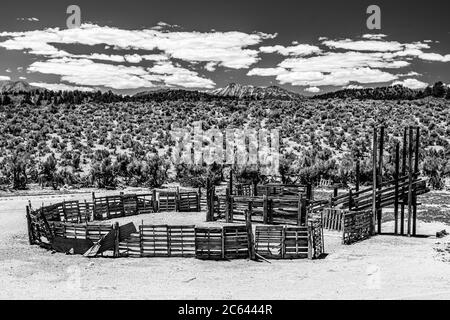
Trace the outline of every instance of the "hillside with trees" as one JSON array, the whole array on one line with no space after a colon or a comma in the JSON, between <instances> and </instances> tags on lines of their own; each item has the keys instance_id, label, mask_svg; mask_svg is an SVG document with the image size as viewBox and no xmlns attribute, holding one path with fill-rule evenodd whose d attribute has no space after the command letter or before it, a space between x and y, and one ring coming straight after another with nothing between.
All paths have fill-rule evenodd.
<instances>
[{"instance_id":1,"label":"hillside with trees","mask_svg":"<svg viewBox=\"0 0 450 320\"><path fill-rule=\"evenodd\" d=\"M450 111L449 90L438 84L415 95L408 89L394 87L345 91L312 98L292 99L259 99L215 96L204 92L179 90L161 90L129 96L123 96L108 92L56 92L33 88L26 91L4 91L0 96L0 186L24 190L31 182L56 189L62 186L113 188L120 186L134 186L157 187L171 180L181 181L185 184L204 185L206 175L219 177L220 166L197 168L175 167L170 162L171 150L174 144L169 132L172 127L186 127L197 121L202 121L204 128L280 128L282 158L280 171L284 182L316 182L321 176L346 184L354 182L354 157L361 157L362 180L368 182L371 178L370 150L373 125L385 125L387 134L384 172L387 179L393 175L393 149L396 142L401 140L403 126L418 125L421 129L421 142L423 147L420 157L420 172L433 179L435 187L441 187L443 178L450 175ZM265 180L271 177L258 177Z\"/></svg>"}]
</instances>

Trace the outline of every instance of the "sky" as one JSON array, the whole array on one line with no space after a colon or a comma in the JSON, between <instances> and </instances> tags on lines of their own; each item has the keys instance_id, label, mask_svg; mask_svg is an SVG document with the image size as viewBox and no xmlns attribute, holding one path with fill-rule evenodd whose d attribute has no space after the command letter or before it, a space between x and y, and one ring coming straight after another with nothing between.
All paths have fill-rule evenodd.
<instances>
[{"instance_id":1,"label":"sky","mask_svg":"<svg viewBox=\"0 0 450 320\"><path fill-rule=\"evenodd\" d=\"M448 17L450 2L437 0L421 1L366 1L362 0L330 1L319 0L311 1L243 1L190 0L138 1L17 1L2 1L0 9L0 80L23 80L37 86L58 90L110 90L127 94L164 87L206 90L222 87L232 82L247 85L265 86L276 85L295 92L308 95L348 88L372 87L399 84L415 89L420 89L439 80L450 85L450 23ZM76 28L67 28L67 6L76 4L81 9L81 25ZM372 15L366 12L370 4L380 7L381 28L372 30L367 27L367 19Z\"/></svg>"}]
</instances>

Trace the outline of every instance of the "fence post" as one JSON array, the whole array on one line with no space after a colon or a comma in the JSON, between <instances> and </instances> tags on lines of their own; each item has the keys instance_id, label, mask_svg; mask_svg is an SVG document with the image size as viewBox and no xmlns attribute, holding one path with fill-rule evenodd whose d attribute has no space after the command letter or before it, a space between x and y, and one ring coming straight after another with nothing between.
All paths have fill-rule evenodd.
<instances>
[{"instance_id":1,"label":"fence post","mask_svg":"<svg viewBox=\"0 0 450 320\"><path fill-rule=\"evenodd\" d=\"M124 197L124 193L122 192L120 192L120 199L122 206L121 206L122 208L121 213L123 218L125 215L125 208Z\"/></svg>"},{"instance_id":2,"label":"fence post","mask_svg":"<svg viewBox=\"0 0 450 320\"><path fill-rule=\"evenodd\" d=\"M250 260L256 260L255 246L254 242L252 226L251 217L251 211L249 210L245 210L245 216L246 226L248 241L248 246L249 256ZM249 208L251 206L250 202L249 204Z\"/></svg>"},{"instance_id":3,"label":"fence post","mask_svg":"<svg viewBox=\"0 0 450 320\"><path fill-rule=\"evenodd\" d=\"M177 187L176 194L176 206L175 211L178 212L180 211L180 196L179 187Z\"/></svg>"},{"instance_id":4,"label":"fence post","mask_svg":"<svg viewBox=\"0 0 450 320\"><path fill-rule=\"evenodd\" d=\"M372 161L373 170L372 175L373 173L372 190L372 216L373 214L372 221L373 221L372 226L372 233L376 232L375 231L376 220L377 214L377 129L374 125L373 136Z\"/></svg>"},{"instance_id":5,"label":"fence post","mask_svg":"<svg viewBox=\"0 0 450 320\"><path fill-rule=\"evenodd\" d=\"M32 231L31 222L30 212L30 208L27 204L26 209L27 226L28 230L29 243L31 246L34 242Z\"/></svg>"},{"instance_id":6,"label":"fence post","mask_svg":"<svg viewBox=\"0 0 450 320\"><path fill-rule=\"evenodd\" d=\"M207 206L206 217L206 221L209 222L210 220L211 202L211 195L210 195L212 191L211 190L211 186L210 179L208 176L206 183L206 198Z\"/></svg>"},{"instance_id":7,"label":"fence post","mask_svg":"<svg viewBox=\"0 0 450 320\"><path fill-rule=\"evenodd\" d=\"M349 198L348 203L349 209L350 211L353 205L353 197L351 187L349 190Z\"/></svg>"},{"instance_id":8,"label":"fence post","mask_svg":"<svg viewBox=\"0 0 450 320\"><path fill-rule=\"evenodd\" d=\"M360 186L360 160L359 156L356 160L356 179L355 188L356 192L359 192Z\"/></svg>"},{"instance_id":9,"label":"fence post","mask_svg":"<svg viewBox=\"0 0 450 320\"><path fill-rule=\"evenodd\" d=\"M263 195L263 223L266 224L268 223L268 200L267 195Z\"/></svg>"},{"instance_id":10,"label":"fence post","mask_svg":"<svg viewBox=\"0 0 450 320\"><path fill-rule=\"evenodd\" d=\"M298 214L297 225L300 226L305 225L306 219L306 198L304 198L300 195L299 194L298 209Z\"/></svg>"},{"instance_id":11,"label":"fence post","mask_svg":"<svg viewBox=\"0 0 450 320\"><path fill-rule=\"evenodd\" d=\"M312 184L308 183L310 184L307 184L306 190L306 194L307 200L312 201L313 196L312 192L313 188L312 190Z\"/></svg>"},{"instance_id":12,"label":"fence post","mask_svg":"<svg viewBox=\"0 0 450 320\"><path fill-rule=\"evenodd\" d=\"M380 235L381 231L382 215L381 198L382 194L381 193L381 188L383 173L383 163L384 141L384 126L381 126L380 131L379 155L379 160L378 158L379 163L377 185L378 190L379 188L378 203L377 219L378 227L378 232Z\"/></svg>"},{"instance_id":13,"label":"fence post","mask_svg":"<svg viewBox=\"0 0 450 320\"><path fill-rule=\"evenodd\" d=\"M396 144L395 155L395 168L394 175L395 183L395 187L394 214L394 222L395 220L394 227L394 234L397 235L398 233L398 221L399 191L399 146L400 148L399 143Z\"/></svg>"},{"instance_id":14,"label":"fence post","mask_svg":"<svg viewBox=\"0 0 450 320\"><path fill-rule=\"evenodd\" d=\"M199 187L199 191L196 195L196 211L199 212L201 211L200 204L200 199L201 195L200 193L200 189Z\"/></svg>"},{"instance_id":15,"label":"fence post","mask_svg":"<svg viewBox=\"0 0 450 320\"><path fill-rule=\"evenodd\" d=\"M405 126L404 131L403 139L402 158L402 178L405 177L406 173L406 169L407 149L407 129ZM401 221L400 227L400 231L401 235L404 235L404 230L405 210L405 201L406 203L405 190L406 190L404 186L402 186L402 192L401 190L402 195L402 199L400 217L400 223Z\"/></svg>"},{"instance_id":16,"label":"fence post","mask_svg":"<svg viewBox=\"0 0 450 320\"><path fill-rule=\"evenodd\" d=\"M158 210L158 205L156 197L156 189L153 189L152 192L152 206L153 212L157 212Z\"/></svg>"},{"instance_id":17,"label":"fence post","mask_svg":"<svg viewBox=\"0 0 450 320\"><path fill-rule=\"evenodd\" d=\"M230 221L230 192L229 188L226 189L225 204L225 219L228 224Z\"/></svg>"},{"instance_id":18,"label":"fence post","mask_svg":"<svg viewBox=\"0 0 450 320\"><path fill-rule=\"evenodd\" d=\"M92 192L92 209L93 221L96 220L95 209L95 192Z\"/></svg>"},{"instance_id":19,"label":"fence post","mask_svg":"<svg viewBox=\"0 0 450 320\"><path fill-rule=\"evenodd\" d=\"M115 257L119 257L119 246L120 232L119 223L117 222L115 222L113 226L114 234L114 251L113 256Z\"/></svg>"},{"instance_id":20,"label":"fence post","mask_svg":"<svg viewBox=\"0 0 450 320\"><path fill-rule=\"evenodd\" d=\"M409 128L408 155L408 207L408 226L407 232L408 236L411 236L411 228L412 208L412 180L413 170L412 166L413 144L413 129L411 125Z\"/></svg>"},{"instance_id":21,"label":"fence post","mask_svg":"<svg viewBox=\"0 0 450 320\"><path fill-rule=\"evenodd\" d=\"M420 129L418 125L416 128L416 137L414 165L414 174L418 176L417 177L418 179L419 169L419 158L420 138ZM416 234L416 229L417 209L417 195L416 188L414 188L413 199L413 220L412 233L414 237Z\"/></svg>"}]
</instances>

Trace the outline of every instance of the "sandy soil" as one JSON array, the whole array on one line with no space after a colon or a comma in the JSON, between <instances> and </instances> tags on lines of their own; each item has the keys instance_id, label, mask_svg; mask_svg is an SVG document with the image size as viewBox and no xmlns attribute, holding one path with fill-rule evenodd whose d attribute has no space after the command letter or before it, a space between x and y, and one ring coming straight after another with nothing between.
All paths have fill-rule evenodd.
<instances>
[{"instance_id":1,"label":"sandy soil","mask_svg":"<svg viewBox=\"0 0 450 320\"><path fill-rule=\"evenodd\" d=\"M407 299L450 299L450 236L436 240L435 233L443 229L450 231L449 225L441 221L419 222L418 232L429 237L413 238L383 235L349 246L340 245L341 235L336 232L325 232L325 249L328 255L324 260L292 260L264 262L253 262L245 260L225 261L203 261L192 258L97 258L93 259L50 252L35 246L29 246L27 241L25 211L28 199L36 206L61 200L90 198L88 194L77 194L4 197L0 199L0 299L207 299ZM126 218L138 223L143 219L147 223L204 224L204 213L159 213L151 215ZM393 228L393 221L387 221L383 227L387 232Z\"/></svg>"}]
</instances>

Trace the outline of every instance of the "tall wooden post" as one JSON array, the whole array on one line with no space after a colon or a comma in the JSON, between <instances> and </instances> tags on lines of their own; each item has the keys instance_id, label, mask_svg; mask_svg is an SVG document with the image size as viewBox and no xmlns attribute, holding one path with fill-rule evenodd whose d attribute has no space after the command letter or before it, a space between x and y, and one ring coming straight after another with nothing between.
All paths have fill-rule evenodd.
<instances>
[{"instance_id":1,"label":"tall wooden post","mask_svg":"<svg viewBox=\"0 0 450 320\"><path fill-rule=\"evenodd\" d=\"M234 195L233 190L233 172L232 168L230 168L229 179L229 191L230 195Z\"/></svg>"},{"instance_id":2,"label":"tall wooden post","mask_svg":"<svg viewBox=\"0 0 450 320\"><path fill-rule=\"evenodd\" d=\"M358 192L360 188L360 160L359 156L356 160L356 175L355 188L356 192Z\"/></svg>"},{"instance_id":3,"label":"tall wooden post","mask_svg":"<svg viewBox=\"0 0 450 320\"><path fill-rule=\"evenodd\" d=\"M28 232L29 244L32 245L34 243L33 236L31 221L30 212L30 205L29 207L27 204L26 209L27 226Z\"/></svg>"},{"instance_id":4,"label":"tall wooden post","mask_svg":"<svg viewBox=\"0 0 450 320\"><path fill-rule=\"evenodd\" d=\"M306 193L307 199L308 201L312 201L313 199L313 191L312 184L310 183L308 183L306 189Z\"/></svg>"},{"instance_id":5,"label":"tall wooden post","mask_svg":"<svg viewBox=\"0 0 450 320\"><path fill-rule=\"evenodd\" d=\"M158 211L158 207L156 191L154 188L152 191L152 208L154 212L157 212Z\"/></svg>"},{"instance_id":6,"label":"tall wooden post","mask_svg":"<svg viewBox=\"0 0 450 320\"><path fill-rule=\"evenodd\" d=\"M268 224L268 200L267 195L263 195L263 222L264 224Z\"/></svg>"},{"instance_id":7,"label":"tall wooden post","mask_svg":"<svg viewBox=\"0 0 450 320\"><path fill-rule=\"evenodd\" d=\"M378 225L378 232L380 235L381 231L382 216L381 197L381 189L380 187L382 183L383 168L383 164L384 142L384 126L381 126L380 131L379 153L379 158L378 171L377 188L379 192L377 201L378 201L377 219Z\"/></svg>"},{"instance_id":8,"label":"tall wooden post","mask_svg":"<svg viewBox=\"0 0 450 320\"><path fill-rule=\"evenodd\" d=\"M113 256L115 257L119 257L119 250L120 232L119 223L117 222L115 222L113 226L114 232L114 245Z\"/></svg>"},{"instance_id":9,"label":"tall wooden post","mask_svg":"<svg viewBox=\"0 0 450 320\"><path fill-rule=\"evenodd\" d=\"M305 225L306 223L306 214L307 210L306 205L306 198L305 198L300 195L298 203L298 214L297 225L300 226Z\"/></svg>"},{"instance_id":10,"label":"tall wooden post","mask_svg":"<svg viewBox=\"0 0 450 320\"><path fill-rule=\"evenodd\" d=\"M251 217L251 210L249 209L250 210L245 210L245 217L247 234L248 242L248 248L249 256L250 260L256 260L256 256L255 249L253 233ZM249 204L249 208L251 206L250 202Z\"/></svg>"},{"instance_id":11,"label":"tall wooden post","mask_svg":"<svg viewBox=\"0 0 450 320\"><path fill-rule=\"evenodd\" d=\"M409 128L409 133L408 154L408 206L408 221L407 232L408 236L411 236L411 229L412 209L412 198L413 196L412 191L413 169L412 165L413 145L413 129L411 125Z\"/></svg>"},{"instance_id":12,"label":"tall wooden post","mask_svg":"<svg viewBox=\"0 0 450 320\"><path fill-rule=\"evenodd\" d=\"M414 158L414 178L418 178L419 172L419 158L420 138L420 129L418 125L416 128L415 153ZM414 189L413 198L413 220L412 233L415 237L416 233L417 210L417 194L416 189Z\"/></svg>"},{"instance_id":13,"label":"tall wooden post","mask_svg":"<svg viewBox=\"0 0 450 320\"><path fill-rule=\"evenodd\" d=\"M399 192L399 180L398 182L399 176L399 150L400 146L398 142L396 145L395 152L395 168L394 175L395 185L395 189L394 194L395 192L394 209L394 221L395 219L394 228L394 234L398 235L398 222Z\"/></svg>"},{"instance_id":14,"label":"tall wooden post","mask_svg":"<svg viewBox=\"0 0 450 320\"><path fill-rule=\"evenodd\" d=\"M406 169L407 151L407 129L405 126L404 131L403 139L402 158L402 177L405 177L406 173ZM401 224L400 227L400 231L401 235L404 235L404 229L405 211L405 207L406 197L404 196L405 192L405 188L406 187L402 186L401 193L403 195L402 198L401 208L400 219Z\"/></svg>"},{"instance_id":15,"label":"tall wooden post","mask_svg":"<svg viewBox=\"0 0 450 320\"><path fill-rule=\"evenodd\" d=\"M376 225L377 205L376 193L377 191L377 130L374 126L373 137L372 159L373 168L372 197L372 215L373 213L372 233L374 233L375 223Z\"/></svg>"},{"instance_id":16,"label":"tall wooden post","mask_svg":"<svg viewBox=\"0 0 450 320\"><path fill-rule=\"evenodd\" d=\"M225 206L225 219L228 224L230 221L230 193L229 188L226 189Z\"/></svg>"},{"instance_id":17,"label":"tall wooden post","mask_svg":"<svg viewBox=\"0 0 450 320\"><path fill-rule=\"evenodd\" d=\"M211 195L212 191L210 179L208 176L206 183L207 195L206 194L207 198L206 200L207 202L206 221L208 222L212 220L210 220L211 212L212 208L210 207L212 206L211 201Z\"/></svg>"}]
</instances>

